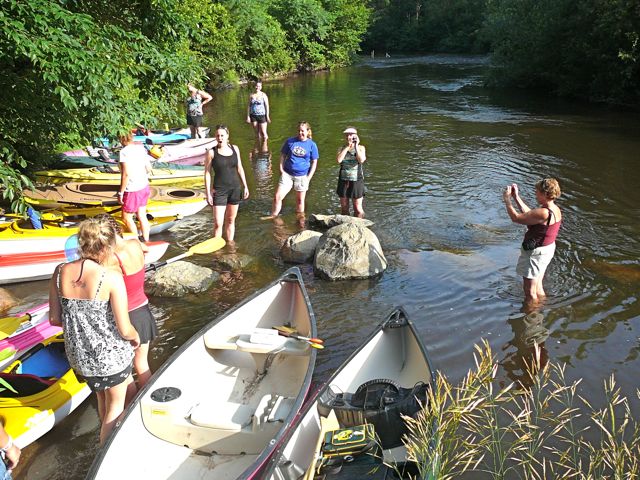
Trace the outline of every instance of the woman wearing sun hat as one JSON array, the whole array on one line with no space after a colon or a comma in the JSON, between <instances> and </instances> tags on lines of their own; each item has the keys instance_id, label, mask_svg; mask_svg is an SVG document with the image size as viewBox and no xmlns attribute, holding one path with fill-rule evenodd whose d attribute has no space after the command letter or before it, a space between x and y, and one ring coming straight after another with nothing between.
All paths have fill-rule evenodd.
<instances>
[{"instance_id":1,"label":"woman wearing sun hat","mask_svg":"<svg viewBox=\"0 0 640 480\"><path fill-rule=\"evenodd\" d=\"M363 201L365 193L364 177L362 164L366 161L366 149L360 142L356 128L349 127L344 130L345 140L346 143L338 150L337 157L337 161L340 166L336 193L340 197L341 211L342 215L350 215L350 210L349 201L351 200L353 204L353 215L360 218L364 218Z\"/></svg>"}]
</instances>

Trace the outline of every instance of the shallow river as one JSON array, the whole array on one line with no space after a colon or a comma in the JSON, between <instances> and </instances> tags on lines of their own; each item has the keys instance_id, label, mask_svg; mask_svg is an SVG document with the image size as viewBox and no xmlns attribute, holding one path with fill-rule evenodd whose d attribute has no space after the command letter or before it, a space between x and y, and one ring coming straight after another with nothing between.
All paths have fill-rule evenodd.
<instances>
[{"instance_id":1,"label":"shallow river","mask_svg":"<svg viewBox=\"0 0 640 480\"><path fill-rule=\"evenodd\" d=\"M502 382L522 376L521 360L533 338L543 343L550 360L567 363L569 379L584 378L580 393L598 403L603 380L613 371L625 394L634 396L640 365L640 261L640 116L518 92L491 91L482 87L482 72L487 67L482 58L438 57L367 60L356 67L266 83L263 88L271 100L273 124L269 125L271 162L263 155L252 155L252 130L244 122L248 89L217 92L206 113L207 124L226 123L231 129L231 140L240 147L252 197L240 207L236 236L238 251L253 256L254 264L240 272L223 272L221 281L207 293L177 300L150 298L162 335L152 350L152 365L157 367L201 326L269 282L287 267L277 255L282 240L301 229L293 212L293 194L285 200L282 226L258 218L268 213L278 176L278 151L285 137L295 135L298 120L310 121L320 153L319 167L307 198L307 213L339 214L339 203L335 193L337 170L335 155L346 126L355 125L367 150L365 211L390 263L388 269L379 279L332 283L315 278L310 265L301 266L326 347L317 358L316 379L323 380L395 305L403 305L417 326L436 366L456 381L473 365L473 345L487 338L501 365L498 375ZM523 228L510 222L500 197L505 184L519 183L526 202L534 204L533 185L538 178L551 175L560 178L563 194L558 203L565 215L556 255L546 277L547 300L540 325L523 324L521 279L514 274ZM24 451L17 479L83 479L97 449L97 415L94 401L88 401L54 430ZM159 237L172 242L171 257L211 235L211 214L208 208ZM45 301L47 282L12 285L9 290L30 305ZM190 260L204 266L212 261L206 255ZM640 409L634 401L636 418Z\"/></svg>"}]
</instances>

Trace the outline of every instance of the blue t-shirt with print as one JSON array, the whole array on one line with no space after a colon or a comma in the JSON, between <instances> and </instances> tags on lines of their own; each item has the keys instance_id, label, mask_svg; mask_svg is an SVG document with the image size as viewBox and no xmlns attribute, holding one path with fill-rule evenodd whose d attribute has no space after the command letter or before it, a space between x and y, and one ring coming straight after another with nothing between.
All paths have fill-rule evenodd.
<instances>
[{"instance_id":1,"label":"blue t-shirt with print","mask_svg":"<svg viewBox=\"0 0 640 480\"><path fill-rule=\"evenodd\" d=\"M308 174L312 161L319 159L318 149L316 143L311 138L301 142L298 137L291 137L284 142L281 151L286 157L283 167L285 172L293 176L304 176Z\"/></svg>"}]
</instances>

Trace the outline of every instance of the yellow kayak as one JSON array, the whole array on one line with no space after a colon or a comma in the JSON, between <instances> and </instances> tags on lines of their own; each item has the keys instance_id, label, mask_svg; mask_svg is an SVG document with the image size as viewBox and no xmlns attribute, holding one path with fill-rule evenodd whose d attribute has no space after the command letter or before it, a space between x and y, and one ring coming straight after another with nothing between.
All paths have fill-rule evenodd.
<instances>
[{"instance_id":1,"label":"yellow kayak","mask_svg":"<svg viewBox=\"0 0 640 480\"><path fill-rule=\"evenodd\" d=\"M43 221L43 229L35 229L29 220L17 220L0 230L0 255L6 255L29 252L33 253L40 253L73 249L77 249L77 234L79 221L50 222ZM152 235L169 229L179 221L180 217L175 216L171 217L150 218L151 231ZM120 218L115 219L121 222Z\"/></svg>"},{"instance_id":2,"label":"yellow kayak","mask_svg":"<svg viewBox=\"0 0 640 480\"><path fill-rule=\"evenodd\" d=\"M23 195L26 201L41 208L57 208L70 205L87 206L110 206L121 207L116 196L120 188L119 183L107 184L99 184L84 182L70 182L63 185L39 187L29 190L23 190ZM190 215L202 209L206 204L206 198L203 191L180 187L151 186L148 204L152 206L147 210L153 209L157 211L162 211L163 215L153 213L157 216L167 216L165 210L172 209L177 211L172 214Z\"/></svg>"},{"instance_id":3,"label":"yellow kayak","mask_svg":"<svg viewBox=\"0 0 640 480\"><path fill-rule=\"evenodd\" d=\"M14 438L16 445L23 448L45 434L83 402L91 393L86 383L80 382L70 368L65 354L62 333L58 333L29 350L0 373L0 417L5 419L4 429Z\"/></svg>"},{"instance_id":4,"label":"yellow kayak","mask_svg":"<svg viewBox=\"0 0 640 480\"><path fill-rule=\"evenodd\" d=\"M108 168L99 167L68 169L60 169L36 172L36 180L45 183L62 184L71 182L110 183L108 184L119 183L120 179L120 174L116 163ZM149 177L149 181L151 185L162 186L175 186L177 185L199 187L204 185L204 171L203 167L191 166L183 167L177 166L174 168L170 167L162 168L153 168L152 173Z\"/></svg>"}]
</instances>

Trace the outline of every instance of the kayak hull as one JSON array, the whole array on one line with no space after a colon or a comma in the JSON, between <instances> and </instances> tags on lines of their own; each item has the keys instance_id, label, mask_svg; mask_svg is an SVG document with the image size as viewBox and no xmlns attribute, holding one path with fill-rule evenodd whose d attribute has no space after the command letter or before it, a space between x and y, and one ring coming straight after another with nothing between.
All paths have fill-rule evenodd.
<instances>
[{"instance_id":1,"label":"kayak hull","mask_svg":"<svg viewBox=\"0 0 640 480\"><path fill-rule=\"evenodd\" d=\"M12 398L0 397L0 414L5 420L4 428L13 438L15 443L18 447L23 448L35 441L50 430L79 406L91 393L86 383L78 381L73 371L69 366L64 354L62 334L61 333L43 341L43 348L51 349L56 348L56 354L60 362L66 364L61 375L55 377L54 383L36 394ZM3 373L16 373L27 364L28 352L6 368ZM42 375L42 378L51 378L47 376Z\"/></svg>"},{"instance_id":2,"label":"kayak hull","mask_svg":"<svg viewBox=\"0 0 640 480\"><path fill-rule=\"evenodd\" d=\"M65 252L65 250L56 250L54 251L39 253L20 253L5 255L0 255L0 285L14 283L47 279L51 278L55 268L60 263L75 259L73 253ZM158 261L164 254L169 246L169 242L159 241L152 241L145 244L150 248L145 257L146 264Z\"/></svg>"}]
</instances>

